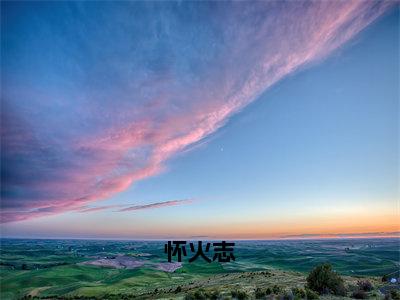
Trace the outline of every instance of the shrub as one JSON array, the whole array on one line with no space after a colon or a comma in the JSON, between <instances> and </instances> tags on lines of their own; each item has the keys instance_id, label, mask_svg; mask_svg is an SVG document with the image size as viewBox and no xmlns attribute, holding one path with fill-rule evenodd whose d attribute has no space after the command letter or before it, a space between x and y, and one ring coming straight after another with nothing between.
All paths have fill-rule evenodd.
<instances>
[{"instance_id":1,"label":"shrub","mask_svg":"<svg viewBox=\"0 0 400 300\"><path fill-rule=\"evenodd\" d=\"M216 300L220 298L220 292L218 290L215 290L207 292L205 296L206 296L207 299Z\"/></svg>"},{"instance_id":2,"label":"shrub","mask_svg":"<svg viewBox=\"0 0 400 300\"><path fill-rule=\"evenodd\" d=\"M268 287L265 292L266 295L270 295L272 293L272 289L269 287Z\"/></svg>"},{"instance_id":3,"label":"shrub","mask_svg":"<svg viewBox=\"0 0 400 300\"><path fill-rule=\"evenodd\" d=\"M207 299L206 296L202 290L197 290L194 294L194 298L200 300L205 300Z\"/></svg>"},{"instance_id":4,"label":"shrub","mask_svg":"<svg viewBox=\"0 0 400 300\"><path fill-rule=\"evenodd\" d=\"M310 289L306 288L305 290L306 294L306 298L309 300L312 300L319 299L319 297L317 293Z\"/></svg>"},{"instance_id":5,"label":"shrub","mask_svg":"<svg viewBox=\"0 0 400 300\"><path fill-rule=\"evenodd\" d=\"M193 293L188 293L186 294L184 299L187 300L204 300L209 299L206 295L203 290L198 290Z\"/></svg>"},{"instance_id":6,"label":"shrub","mask_svg":"<svg viewBox=\"0 0 400 300\"><path fill-rule=\"evenodd\" d=\"M195 300L194 295L191 293L189 293L185 295L184 299L187 300Z\"/></svg>"},{"instance_id":7,"label":"shrub","mask_svg":"<svg viewBox=\"0 0 400 300\"><path fill-rule=\"evenodd\" d=\"M367 293L363 290L356 290L358 291L354 291L352 294L352 297L356 299L367 299L368 297Z\"/></svg>"},{"instance_id":8,"label":"shrub","mask_svg":"<svg viewBox=\"0 0 400 300\"><path fill-rule=\"evenodd\" d=\"M282 299L285 300L293 300L294 298L293 293L290 291L286 291L283 295Z\"/></svg>"},{"instance_id":9,"label":"shrub","mask_svg":"<svg viewBox=\"0 0 400 300\"><path fill-rule=\"evenodd\" d=\"M274 285L272 289L272 291L274 294L278 294L282 292L282 288L276 285Z\"/></svg>"},{"instance_id":10,"label":"shrub","mask_svg":"<svg viewBox=\"0 0 400 300\"><path fill-rule=\"evenodd\" d=\"M232 298L234 298L240 300L244 300L248 298L248 296L246 292L241 290L233 290L235 291L231 291Z\"/></svg>"},{"instance_id":11,"label":"shrub","mask_svg":"<svg viewBox=\"0 0 400 300\"><path fill-rule=\"evenodd\" d=\"M343 279L334 271L332 270L332 266L329 264L321 264L314 268L310 273L307 278L307 283L309 288L319 293L320 294L324 294L331 293L335 295L341 296L345 296L346 292Z\"/></svg>"},{"instance_id":12,"label":"shrub","mask_svg":"<svg viewBox=\"0 0 400 300\"><path fill-rule=\"evenodd\" d=\"M260 299L264 297L266 295L265 291L261 290L263 289L257 288L256 287L255 293L255 297L256 299Z\"/></svg>"},{"instance_id":13,"label":"shrub","mask_svg":"<svg viewBox=\"0 0 400 300\"><path fill-rule=\"evenodd\" d=\"M394 300L400 300L400 292L396 290L391 290L390 293L391 298Z\"/></svg>"},{"instance_id":14,"label":"shrub","mask_svg":"<svg viewBox=\"0 0 400 300\"><path fill-rule=\"evenodd\" d=\"M239 291L237 297L238 300L243 300L248 298L248 296L246 292L244 291Z\"/></svg>"},{"instance_id":15,"label":"shrub","mask_svg":"<svg viewBox=\"0 0 400 300\"><path fill-rule=\"evenodd\" d=\"M175 289L175 293L180 293L182 290L181 286L179 286Z\"/></svg>"},{"instance_id":16,"label":"shrub","mask_svg":"<svg viewBox=\"0 0 400 300\"><path fill-rule=\"evenodd\" d=\"M361 280L363 281L358 281L357 284L359 288L359 290L366 291L364 292L368 292L372 290L373 290L373 286L370 281L366 280Z\"/></svg>"},{"instance_id":17,"label":"shrub","mask_svg":"<svg viewBox=\"0 0 400 300\"><path fill-rule=\"evenodd\" d=\"M303 289L296 287L292 289L292 293L293 293L295 299L302 299L306 297L306 293Z\"/></svg>"}]
</instances>

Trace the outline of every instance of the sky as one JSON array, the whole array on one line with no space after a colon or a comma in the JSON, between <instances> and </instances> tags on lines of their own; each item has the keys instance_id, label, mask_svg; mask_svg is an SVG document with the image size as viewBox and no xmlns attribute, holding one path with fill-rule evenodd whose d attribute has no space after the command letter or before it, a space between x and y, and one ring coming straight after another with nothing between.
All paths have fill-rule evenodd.
<instances>
[{"instance_id":1,"label":"sky","mask_svg":"<svg viewBox=\"0 0 400 300\"><path fill-rule=\"evenodd\" d=\"M150 239L183 238L261 239L295 237L396 235L399 231L399 148L399 8L393 1L242 2L2 2L1 19L1 99L1 234L6 237Z\"/></svg>"}]
</instances>

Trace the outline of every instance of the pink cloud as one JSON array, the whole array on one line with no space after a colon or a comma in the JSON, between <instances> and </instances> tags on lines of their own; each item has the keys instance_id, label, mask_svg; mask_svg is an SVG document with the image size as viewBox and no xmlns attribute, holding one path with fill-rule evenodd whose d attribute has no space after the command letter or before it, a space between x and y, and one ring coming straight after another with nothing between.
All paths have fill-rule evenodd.
<instances>
[{"instance_id":1,"label":"pink cloud","mask_svg":"<svg viewBox=\"0 0 400 300\"><path fill-rule=\"evenodd\" d=\"M217 51L212 57L199 55L199 71L191 73L190 81L177 75L179 69L174 65L154 73L146 70L145 76L132 78L124 66L130 61L110 54L107 61L99 61L100 75L105 70L112 71L125 79L116 83L114 88L108 88L107 82L94 88L89 84L75 92L74 97L81 100L73 108L71 119L78 117L78 125L71 123L68 115L62 120L47 116L49 125L45 127L37 124L28 118L20 122L8 121L2 128L2 138L12 158L17 153L27 161L32 171L20 168L26 178L3 183L13 196L3 197L2 222L17 221L69 211L92 211L100 208L84 208L94 201L108 198L127 189L131 185L161 172L167 159L210 136L228 121L231 116L259 97L261 93L286 76L311 63L319 61L343 45L395 4L391 2L354 1L276 2L258 2L250 6L239 2L233 3L214 16L215 30L222 41L224 51ZM179 204L190 200L174 200L158 203L128 207L120 211L125 211ZM51 104L51 97L38 93L43 104L34 106L39 112ZM28 114L33 118L40 114L35 111ZM25 89L19 89L15 94L24 93ZM85 134L81 134L80 128L86 128ZM172 56L179 61L179 53ZM35 98L35 92L26 96ZM64 126L59 128L55 126L60 123Z\"/></svg>"}]
</instances>

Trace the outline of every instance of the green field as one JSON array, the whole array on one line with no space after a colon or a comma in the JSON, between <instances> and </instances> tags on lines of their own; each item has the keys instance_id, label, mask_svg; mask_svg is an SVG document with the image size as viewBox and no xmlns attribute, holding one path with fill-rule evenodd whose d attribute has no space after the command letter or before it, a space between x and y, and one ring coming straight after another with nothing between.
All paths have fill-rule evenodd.
<instances>
[{"instance_id":1,"label":"green field","mask_svg":"<svg viewBox=\"0 0 400 300\"><path fill-rule=\"evenodd\" d=\"M347 286L355 285L359 278L367 278L374 284L375 294L370 295L375 298L381 296L379 289L384 287L380 277L399 270L399 241L395 239L355 240L263 241L248 241L236 242L235 251L236 261L228 263L206 262L199 259L192 263L187 262L188 258L184 257L182 267L170 273L156 268L161 264L165 264L167 259L162 242L117 241L53 240L15 240L3 239L1 249L1 299L20 299L27 296L42 298L66 298L71 297L82 298L89 297L103 299L130 297L154 299L159 298L182 298L188 293L198 289L217 290L225 297L230 297L231 291L240 288L250 295L254 294L254 289L277 285L284 290L304 286L307 273L316 265L323 262L330 262L337 271L344 276ZM119 256L130 262L142 262L143 266L131 268L90 265L93 261L114 262Z\"/></svg>"}]
</instances>

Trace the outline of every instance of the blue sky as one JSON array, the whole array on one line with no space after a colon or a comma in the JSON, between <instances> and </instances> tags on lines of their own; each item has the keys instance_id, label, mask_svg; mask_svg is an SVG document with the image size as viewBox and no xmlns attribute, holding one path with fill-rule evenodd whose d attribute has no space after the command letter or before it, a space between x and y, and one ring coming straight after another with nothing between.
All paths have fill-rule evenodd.
<instances>
[{"instance_id":1,"label":"blue sky","mask_svg":"<svg viewBox=\"0 0 400 300\"><path fill-rule=\"evenodd\" d=\"M5 115L5 154L2 159L6 172L2 173L4 217L3 236L133 238L158 238L199 236L237 238L273 238L287 235L389 232L398 230L398 162L399 48L398 9L382 8L382 16L371 14L370 7L340 7L330 4L327 8L332 14L350 11L348 18L338 25L333 17L330 24L319 8L286 5L268 8L257 17L257 10L247 9L242 26L234 17L241 14L241 9L233 4L228 13L200 4L200 14L193 5L157 7L135 6L127 10L138 19L132 22L121 19L122 31L115 28L122 9L116 5L106 4L88 13L88 7L55 5L35 7L31 13L26 7L7 7L6 33L2 44L5 59L2 63ZM103 37L95 22L105 21L105 6L109 6L112 25L104 25ZM291 15L297 17L305 32L297 32L287 25ZM328 28L337 27L329 40L321 42L324 25ZM316 24L309 24L300 15L315 15ZM280 42L279 35L286 32L290 41ZM115 45L108 45L107 40L115 34ZM319 37L313 45L306 38L310 36ZM226 28L233 24L238 38ZM94 21L80 20L79 16L94 17ZM26 15L22 20L12 18L13 14ZM281 32L269 29L274 25L283 28ZM178 22L184 22L188 28L181 29ZM247 35L253 31L258 35L253 38ZM285 58L276 58L277 53L285 54ZM219 25L219 17L227 23Z\"/></svg>"}]
</instances>

